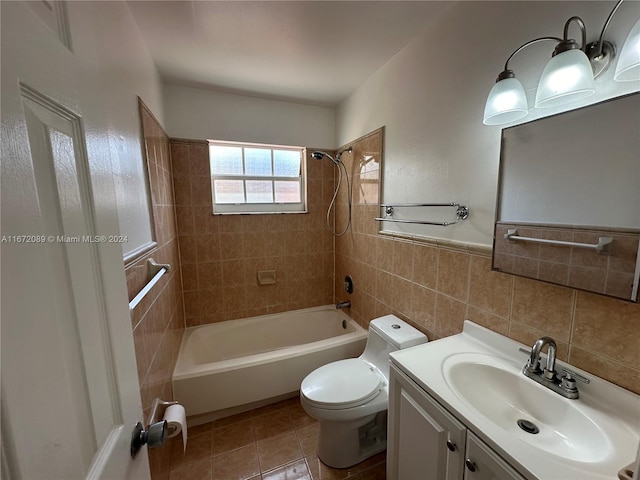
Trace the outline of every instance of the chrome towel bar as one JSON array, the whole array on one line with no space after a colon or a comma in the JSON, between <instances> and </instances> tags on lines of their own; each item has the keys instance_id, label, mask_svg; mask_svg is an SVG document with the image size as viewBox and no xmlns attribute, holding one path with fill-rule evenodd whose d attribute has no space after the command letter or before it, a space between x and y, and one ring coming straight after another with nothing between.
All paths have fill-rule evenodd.
<instances>
[{"instance_id":1,"label":"chrome towel bar","mask_svg":"<svg viewBox=\"0 0 640 480\"><path fill-rule=\"evenodd\" d=\"M376 218L373 220L380 221L400 223L422 224L427 225L446 226L455 224L462 220L468 219L469 211L468 207L455 203L409 203L407 204L403 204L389 205L383 204L379 206L385 209L385 216ZM401 208L404 207L456 207L456 220L451 222L437 222L406 219L397 219L391 218L395 208Z\"/></svg>"},{"instance_id":2,"label":"chrome towel bar","mask_svg":"<svg viewBox=\"0 0 640 480\"><path fill-rule=\"evenodd\" d=\"M151 289L160 279L164 274L169 272L171 268L170 264L157 264L152 258L147 261L148 276L151 278L141 291L129 302L129 308L131 312L142 300Z\"/></svg>"},{"instance_id":3,"label":"chrome towel bar","mask_svg":"<svg viewBox=\"0 0 640 480\"><path fill-rule=\"evenodd\" d=\"M610 237L599 237L598 244L590 244L566 241L558 240L534 238L518 236L516 229L509 229L503 237L511 241L520 241L536 243L549 244L562 246L583 248L596 250L600 254L611 255L613 239Z\"/></svg>"}]
</instances>

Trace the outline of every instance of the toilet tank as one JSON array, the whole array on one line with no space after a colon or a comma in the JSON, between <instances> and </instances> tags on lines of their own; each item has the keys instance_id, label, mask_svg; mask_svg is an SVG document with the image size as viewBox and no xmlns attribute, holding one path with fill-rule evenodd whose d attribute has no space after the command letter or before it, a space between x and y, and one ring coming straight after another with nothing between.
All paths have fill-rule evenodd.
<instances>
[{"instance_id":1,"label":"toilet tank","mask_svg":"<svg viewBox=\"0 0 640 480\"><path fill-rule=\"evenodd\" d=\"M370 321L367 343L361 359L372 364L380 370L388 381L389 374L389 353L421 344L426 343L429 339L421 332L394 315L390 314Z\"/></svg>"}]
</instances>

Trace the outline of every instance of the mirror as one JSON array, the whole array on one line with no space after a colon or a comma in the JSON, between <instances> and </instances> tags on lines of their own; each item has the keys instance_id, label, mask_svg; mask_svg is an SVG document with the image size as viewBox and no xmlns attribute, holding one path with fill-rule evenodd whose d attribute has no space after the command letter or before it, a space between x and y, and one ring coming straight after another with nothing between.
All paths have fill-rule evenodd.
<instances>
[{"instance_id":1,"label":"mirror","mask_svg":"<svg viewBox=\"0 0 640 480\"><path fill-rule=\"evenodd\" d=\"M640 92L504 129L502 135L492 269L504 272L633 301L637 301L640 270L639 246L640 238Z\"/></svg>"}]
</instances>

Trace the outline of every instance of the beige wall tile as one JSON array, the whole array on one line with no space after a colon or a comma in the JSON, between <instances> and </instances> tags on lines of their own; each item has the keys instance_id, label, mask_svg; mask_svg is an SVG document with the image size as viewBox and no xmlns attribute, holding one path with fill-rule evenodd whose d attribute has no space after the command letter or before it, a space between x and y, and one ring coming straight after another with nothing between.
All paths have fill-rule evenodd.
<instances>
[{"instance_id":1,"label":"beige wall tile","mask_svg":"<svg viewBox=\"0 0 640 480\"><path fill-rule=\"evenodd\" d=\"M412 242L404 241L395 241L393 244L393 254L392 273L406 279L410 279L413 278L413 269L414 265L413 263L414 245Z\"/></svg>"},{"instance_id":2,"label":"beige wall tile","mask_svg":"<svg viewBox=\"0 0 640 480\"><path fill-rule=\"evenodd\" d=\"M538 339L544 336L552 336L547 332L535 329L529 326L520 324L515 322L510 322L509 329L509 338L519 342L530 348L536 341ZM560 341L553 337L557 345L557 358L561 360L566 361L568 357L568 352L569 344L566 342ZM528 358L525 353L523 355L524 361ZM544 348L544 354L547 350L547 347Z\"/></svg>"},{"instance_id":3,"label":"beige wall tile","mask_svg":"<svg viewBox=\"0 0 640 480\"><path fill-rule=\"evenodd\" d=\"M574 365L593 374L638 394L640 394L640 370L632 368L627 365L619 363L592 351L588 351L575 346L571 346L569 362Z\"/></svg>"},{"instance_id":4,"label":"beige wall tile","mask_svg":"<svg viewBox=\"0 0 640 480\"><path fill-rule=\"evenodd\" d=\"M376 255L377 261L376 268L389 272L391 272L393 268L393 252L395 240L388 239L383 237L377 237L376 244ZM338 247L336 251L341 251Z\"/></svg>"},{"instance_id":5,"label":"beige wall tile","mask_svg":"<svg viewBox=\"0 0 640 480\"><path fill-rule=\"evenodd\" d=\"M606 268L593 268L585 266L571 266L569 272L569 278L568 285L574 288L585 289L591 291L604 292L605 288L607 273Z\"/></svg>"},{"instance_id":6,"label":"beige wall tile","mask_svg":"<svg viewBox=\"0 0 640 480\"><path fill-rule=\"evenodd\" d=\"M417 283L425 287L435 290L437 285L438 265L438 249L435 247L425 245L417 244L416 243L414 251L414 266L412 280Z\"/></svg>"},{"instance_id":7,"label":"beige wall tile","mask_svg":"<svg viewBox=\"0 0 640 480\"><path fill-rule=\"evenodd\" d=\"M491 259L487 257L483 257L471 255L470 283L469 304L496 315L506 318L509 316L511 301L511 296L513 281L513 277L502 273L491 271Z\"/></svg>"},{"instance_id":8,"label":"beige wall tile","mask_svg":"<svg viewBox=\"0 0 640 480\"><path fill-rule=\"evenodd\" d=\"M505 336L508 336L509 326L509 322L507 319L500 317L488 312L469 305L466 319L467 319Z\"/></svg>"},{"instance_id":9,"label":"beige wall tile","mask_svg":"<svg viewBox=\"0 0 640 480\"><path fill-rule=\"evenodd\" d=\"M444 337L457 334L462 332L463 324L466 317L467 308L467 304L446 296L438 294L436 298L435 333L440 337Z\"/></svg>"},{"instance_id":10,"label":"beige wall tile","mask_svg":"<svg viewBox=\"0 0 640 480\"><path fill-rule=\"evenodd\" d=\"M546 332L557 340L569 341L571 329L571 324L573 309L574 293L571 289L527 279L516 277L514 283L513 302L511 316L512 320L522 324L528 325L536 329Z\"/></svg>"},{"instance_id":11,"label":"beige wall tile","mask_svg":"<svg viewBox=\"0 0 640 480\"><path fill-rule=\"evenodd\" d=\"M438 266L438 278L437 291L444 294L462 301L466 302L468 298L469 267L470 261L469 255L461 252L443 249L439 249Z\"/></svg>"},{"instance_id":12,"label":"beige wall tile","mask_svg":"<svg viewBox=\"0 0 640 480\"><path fill-rule=\"evenodd\" d=\"M411 299L411 309L409 313L410 318L416 323L429 331L435 331L435 311L436 295L435 291L416 284L412 284Z\"/></svg>"},{"instance_id":13,"label":"beige wall tile","mask_svg":"<svg viewBox=\"0 0 640 480\"><path fill-rule=\"evenodd\" d=\"M640 370L640 338L639 334L640 316L640 305L584 292L578 292L572 342L576 347L595 352Z\"/></svg>"}]
</instances>

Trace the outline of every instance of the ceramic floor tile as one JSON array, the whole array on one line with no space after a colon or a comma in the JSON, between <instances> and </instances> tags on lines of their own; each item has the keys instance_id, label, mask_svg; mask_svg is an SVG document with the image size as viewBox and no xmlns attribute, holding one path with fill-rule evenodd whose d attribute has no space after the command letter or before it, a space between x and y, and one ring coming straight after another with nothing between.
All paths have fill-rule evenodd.
<instances>
[{"instance_id":1,"label":"ceramic floor tile","mask_svg":"<svg viewBox=\"0 0 640 480\"><path fill-rule=\"evenodd\" d=\"M355 479L359 475L356 468L354 467L342 469L331 468L321 462L317 455L307 455L305 458L313 480L336 480Z\"/></svg>"},{"instance_id":2,"label":"ceramic floor tile","mask_svg":"<svg viewBox=\"0 0 640 480\"><path fill-rule=\"evenodd\" d=\"M226 426L213 429L212 437L213 449L213 455L217 455L226 452L248 445L253 444L255 440L252 421L249 419L241 422L234 423Z\"/></svg>"},{"instance_id":3,"label":"ceramic floor tile","mask_svg":"<svg viewBox=\"0 0 640 480\"><path fill-rule=\"evenodd\" d=\"M315 454L317 451L319 428L319 423L315 423L302 428L297 429L296 432L298 439L304 455Z\"/></svg>"},{"instance_id":4,"label":"ceramic floor tile","mask_svg":"<svg viewBox=\"0 0 640 480\"><path fill-rule=\"evenodd\" d=\"M295 432L291 431L282 435L268 438L257 442L257 448L261 471L264 472L291 462L303 457Z\"/></svg>"},{"instance_id":5,"label":"ceramic floor tile","mask_svg":"<svg viewBox=\"0 0 640 480\"><path fill-rule=\"evenodd\" d=\"M256 440L259 441L270 437L275 436L294 429L294 425L288 408L284 408L256 417L252 418Z\"/></svg>"},{"instance_id":6,"label":"ceramic floor tile","mask_svg":"<svg viewBox=\"0 0 640 480\"><path fill-rule=\"evenodd\" d=\"M313 480L303 458L297 461L272 470L262 474L262 480Z\"/></svg>"},{"instance_id":7,"label":"ceramic floor tile","mask_svg":"<svg viewBox=\"0 0 640 480\"><path fill-rule=\"evenodd\" d=\"M213 428L216 428L233 424L242 421L252 418L253 413L252 409L251 411L242 412L231 416L218 419L213 422Z\"/></svg>"},{"instance_id":8,"label":"ceramic floor tile","mask_svg":"<svg viewBox=\"0 0 640 480\"><path fill-rule=\"evenodd\" d=\"M212 480L212 462L211 458L207 458L170 472L169 480Z\"/></svg>"},{"instance_id":9,"label":"ceramic floor tile","mask_svg":"<svg viewBox=\"0 0 640 480\"><path fill-rule=\"evenodd\" d=\"M360 474L363 480L386 480L386 462L382 462L372 467L360 471Z\"/></svg>"},{"instance_id":10,"label":"ceramic floor tile","mask_svg":"<svg viewBox=\"0 0 640 480\"><path fill-rule=\"evenodd\" d=\"M213 457L213 480L243 480L252 478L260 473L260 467L255 444L253 444Z\"/></svg>"},{"instance_id":11,"label":"ceramic floor tile","mask_svg":"<svg viewBox=\"0 0 640 480\"><path fill-rule=\"evenodd\" d=\"M307 414L302 407L298 401L296 404L292 405L289 409L290 414L295 428L300 428L304 426L312 424L317 423L317 420Z\"/></svg>"},{"instance_id":12,"label":"ceramic floor tile","mask_svg":"<svg viewBox=\"0 0 640 480\"><path fill-rule=\"evenodd\" d=\"M208 422L210 423L207 423L191 427L192 426L189 427L188 432L188 433L190 437L194 437L198 435L211 432L213 426L213 422Z\"/></svg>"},{"instance_id":13,"label":"ceramic floor tile","mask_svg":"<svg viewBox=\"0 0 640 480\"><path fill-rule=\"evenodd\" d=\"M212 448L212 441L210 432L194 436L189 436L187 443L186 453L181 442L175 442L171 454L171 470L174 470L202 460L211 456Z\"/></svg>"},{"instance_id":14,"label":"ceramic floor tile","mask_svg":"<svg viewBox=\"0 0 640 480\"><path fill-rule=\"evenodd\" d=\"M171 466L169 480L385 480L385 452L381 453L355 466L345 469L334 469L323 464L316 455L319 430L319 423L304 412L297 397L283 401L192 428L190 432L187 450L184 454L181 442L174 441L170 444Z\"/></svg>"}]
</instances>

